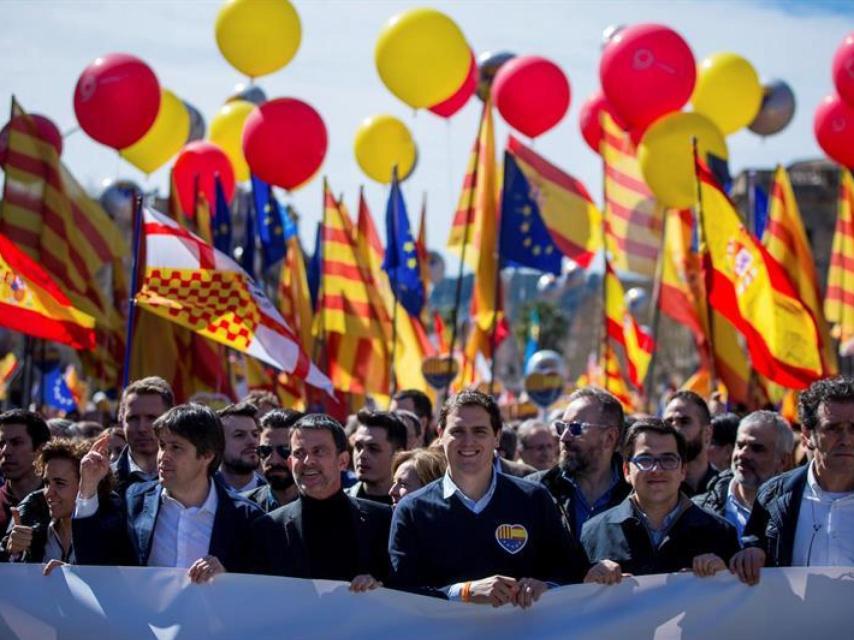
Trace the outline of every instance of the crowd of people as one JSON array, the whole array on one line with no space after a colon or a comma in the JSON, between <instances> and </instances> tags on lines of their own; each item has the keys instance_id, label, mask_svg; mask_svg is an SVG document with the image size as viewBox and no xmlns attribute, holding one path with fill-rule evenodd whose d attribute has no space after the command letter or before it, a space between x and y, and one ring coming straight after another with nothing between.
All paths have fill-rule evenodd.
<instances>
[{"instance_id":1,"label":"crowd of people","mask_svg":"<svg viewBox=\"0 0 854 640\"><path fill-rule=\"evenodd\" d=\"M218 410L199 404L177 405L166 381L154 376L133 382L122 393L117 413L118 427L104 429L97 423L49 424L37 413L17 408L0 414L0 561L42 563L45 575L65 564L183 567L192 582L206 582L225 571L347 581L355 593L383 586L462 602L529 607L550 587L583 582L618 584L625 576L688 571L702 578L728 569L749 586L761 581L761 567L854 565L854 379L841 377L818 381L799 395L799 426L790 425L779 413L763 410L741 416L721 412L695 393L681 390L669 398L660 417L626 414L614 395L594 387L577 389L549 419L506 424L493 397L473 390L450 396L435 417L430 399L418 390L398 391L387 411L361 409L343 425L329 415L283 409L274 395L260 391Z\"/></svg>"}]
</instances>

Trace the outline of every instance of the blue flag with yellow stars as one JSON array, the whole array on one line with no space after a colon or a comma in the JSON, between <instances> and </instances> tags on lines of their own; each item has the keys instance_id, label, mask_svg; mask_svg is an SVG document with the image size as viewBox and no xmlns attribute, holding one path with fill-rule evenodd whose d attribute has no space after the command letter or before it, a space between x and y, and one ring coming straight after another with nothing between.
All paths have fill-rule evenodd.
<instances>
[{"instance_id":1,"label":"blue flag with yellow stars","mask_svg":"<svg viewBox=\"0 0 854 640\"><path fill-rule=\"evenodd\" d=\"M406 208L395 171L392 178L391 190L386 210L386 250L381 269L387 272L395 298L411 316L419 316L424 306L425 298L414 238L412 234Z\"/></svg>"},{"instance_id":2,"label":"blue flag with yellow stars","mask_svg":"<svg viewBox=\"0 0 854 640\"><path fill-rule=\"evenodd\" d=\"M227 201L222 183L218 175L215 175L215 189L216 199L213 219L211 223L212 229L214 246L218 250L230 256L232 240L231 213L229 205Z\"/></svg>"},{"instance_id":3,"label":"blue flag with yellow stars","mask_svg":"<svg viewBox=\"0 0 854 640\"><path fill-rule=\"evenodd\" d=\"M258 237L261 247L263 267L264 271L283 258L285 254L283 219L283 212L273 193L270 185L253 175L251 177L253 194L255 206Z\"/></svg>"},{"instance_id":4,"label":"blue flag with yellow stars","mask_svg":"<svg viewBox=\"0 0 854 640\"><path fill-rule=\"evenodd\" d=\"M314 248L314 252L307 266L307 282L312 302L312 308L316 310L318 300L323 258L323 250L322 233L323 225L320 221L317 225Z\"/></svg>"},{"instance_id":5,"label":"blue flag with yellow stars","mask_svg":"<svg viewBox=\"0 0 854 640\"><path fill-rule=\"evenodd\" d=\"M63 372L58 364L51 369L44 372L42 379L44 403L48 406L55 409L67 411L71 411L77 409L77 403L64 378Z\"/></svg>"},{"instance_id":6,"label":"blue flag with yellow stars","mask_svg":"<svg viewBox=\"0 0 854 640\"><path fill-rule=\"evenodd\" d=\"M558 275L561 273L562 253L554 242L541 215L536 192L511 153L505 153L503 193L500 223L499 253L504 265L524 266Z\"/></svg>"}]
</instances>

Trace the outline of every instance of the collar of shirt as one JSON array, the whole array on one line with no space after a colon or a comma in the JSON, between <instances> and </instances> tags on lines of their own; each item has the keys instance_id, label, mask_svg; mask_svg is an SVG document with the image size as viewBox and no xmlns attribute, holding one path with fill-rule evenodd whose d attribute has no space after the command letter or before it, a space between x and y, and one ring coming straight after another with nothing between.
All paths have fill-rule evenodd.
<instances>
[{"instance_id":1,"label":"collar of shirt","mask_svg":"<svg viewBox=\"0 0 854 640\"><path fill-rule=\"evenodd\" d=\"M821 503L830 503L836 500L849 497L854 498L854 492L844 492L838 493L828 492L822 489L817 480L814 470L815 462L811 461L808 467L807 474L807 484L805 492L806 499L814 500Z\"/></svg>"},{"instance_id":2,"label":"collar of shirt","mask_svg":"<svg viewBox=\"0 0 854 640\"><path fill-rule=\"evenodd\" d=\"M73 545L70 545L67 553L61 542L61 539L55 527L54 521L50 520L47 529L47 538L43 560L45 563L52 559L56 559L64 562L75 563Z\"/></svg>"},{"instance_id":3,"label":"collar of shirt","mask_svg":"<svg viewBox=\"0 0 854 640\"><path fill-rule=\"evenodd\" d=\"M618 464L612 461L611 470L611 482L608 488L595 502L592 506L588 504L584 495L573 478L564 470L561 471L561 478L568 483L576 495L575 497L586 507L588 511L592 511L605 504L609 501L614 488L619 484L622 478Z\"/></svg>"},{"instance_id":4,"label":"collar of shirt","mask_svg":"<svg viewBox=\"0 0 854 640\"><path fill-rule=\"evenodd\" d=\"M128 469L130 474L137 474L144 479L148 481L156 479L157 475L156 473L149 473L145 471L136 463L130 450L128 450Z\"/></svg>"},{"instance_id":5,"label":"collar of shirt","mask_svg":"<svg viewBox=\"0 0 854 640\"><path fill-rule=\"evenodd\" d=\"M680 493L677 504L663 519L660 527L656 529L652 527L648 517L636 501L636 495L633 493L630 500L634 514L638 517L648 531L655 546L657 547L666 539L667 534L681 514L692 504L690 500L685 495Z\"/></svg>"},{"instance_id":6,"label":"collar of shirt","mask_svg":"<svg viewBox=\"0 0 854 640\"><path fill-rule=\"evenodd\" d=\"M498 474L493 470L490 485L486 493L478 500L474 500L465 495L453 481L447 471L442 479L443 494L443 498L447 500L455 494L459 497L464 506L474 513L479 514L488 506L495 492Z\"/></svg>"},{"instance_id":7,"label":"collar of shirt","mask_svg":"<svg viewBox=\"0 0 854 640\"><path fill-rule=\"evenodd\" d=\"M218 498L214 482L209 480L209 492L203 504L198 507L187 507L175 499L170 496L167 489L163 488L161 492L161 496L165 505L173 506L186 511L191 514L198 512L206 512L215 516L218 504Z\"/></svg>"}]
</instances>

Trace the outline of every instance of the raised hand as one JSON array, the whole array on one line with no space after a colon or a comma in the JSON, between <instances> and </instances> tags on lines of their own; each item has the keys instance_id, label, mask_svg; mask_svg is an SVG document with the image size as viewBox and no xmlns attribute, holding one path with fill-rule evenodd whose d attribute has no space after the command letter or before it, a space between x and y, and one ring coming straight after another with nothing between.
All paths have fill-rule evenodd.
<instances>
[{"instance_id":1,"label":"raised hand","mask_svg":"<svg viewBox=\"0 0 854 640\"><path fill-rule=\"evenodd\" d=\"M11 513L13 521L13 526L10 531L7 542L7 552L10 554L19 554L28 550L32 542L33 531L32 527L22 525L19 512L16 507L11 507Z\"/></svg>"},{"instance_id":2,"label":"raised hand","mask_svg":"<svg viewBox=\"0 0 854 640\"><path fill-rule=\"evenodd\" d=\"M80 469L79 495L83 498L88 499L96 495L98 486L102 479L107 476L110 470L108 447L110 437L109 433L104 433L95 441L90 450L81 460Z\"/></svg>"}]
</instances>

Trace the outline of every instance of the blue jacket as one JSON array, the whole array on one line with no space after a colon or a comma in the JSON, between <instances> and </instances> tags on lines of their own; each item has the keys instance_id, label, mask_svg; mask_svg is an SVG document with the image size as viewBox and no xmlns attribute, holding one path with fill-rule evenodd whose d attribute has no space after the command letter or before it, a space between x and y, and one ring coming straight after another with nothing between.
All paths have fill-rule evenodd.
<instances>
[{"instance_id":1,"label":"blue jacket","mask_svg":"<svg viewBox=\"0 0 854 640\"><path fill-rule=\"evenodd\" d=\"M712 552L728 563L732 555L740 549L735 528L724 519L708 512L693 504L680 514L659 546L655 548L645 526L634 510L630 498L626 498L621 504L594 517L586 522L582 531L581 542L592 563L610 559L620 564L624 572L639 575L676 572L692 567L693 557Z\"/></svg>"},{"instance_id":2,"label":"blue jacket","mask_svg":"<svg viewBox=\"0 0 854 640\"><path fill-rule=\"evenodd\" d=\"M120 497L124 496L129 486L139 483L150 482L138 472L132 472L130 469L130 454L129 447L126 445L123 449L118 459L111 466L111 470L113 474L114 482L113 489Z\"/></svg>"},{"instance_id":3,"label":"blue jacket","mask_svg":"<svg viewBox=\"0 0 854 640\"><path fill-rule=\"evenodd\" d=\"M73 543L78 564L146 566L150 554L156 522L160 507L162 486L158 480L129 486L120 512L114 516L103 517L100 512L90 517L72 520L72 531ZM217 557L228 572L247 572L249 560L249 529L252 522L264 513L258 506L214 480L218 501L208 553Z\"/></svg>"},{"instance_id":4,"label":"blue jacket","mask_svg":"<svg viewBox=\"0 0 854 640\"><path fill-rule=\"evenodd\" d=\"M760 547L766 552L766 564L770 566L791 567L795 535L802 499L807 481L808 466L803 466L770 479L760 487L749 519L743 533L742 542L745 547Z\"/></svg>"}]
</instances>

